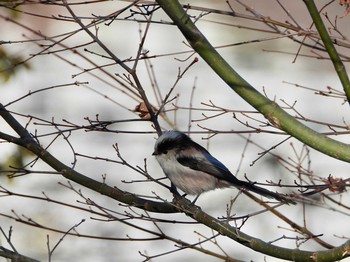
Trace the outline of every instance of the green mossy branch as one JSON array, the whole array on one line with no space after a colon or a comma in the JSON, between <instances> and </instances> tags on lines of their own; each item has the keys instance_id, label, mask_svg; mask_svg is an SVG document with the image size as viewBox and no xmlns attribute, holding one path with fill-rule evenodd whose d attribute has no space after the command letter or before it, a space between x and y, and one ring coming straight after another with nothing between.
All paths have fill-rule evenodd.
<instances>
[{"instance_id":1,"label":"green mossy branch","mask_svg":"<svg viewBox=\"0 0 350 262\"><path fill-rule=\"evenodd\" d=\"M281 259L304 262L310 261L325 262L337 261L349 256L350 245L350 241L345 242L343 245L327 250L313 252L296 249L283 248L250 236L224 222L222 222L202 211L201 209L190 204L188 200L184 198L181 198L176 201L177 206L184 212L198 222L207 226L215 230L221 234L230 238L237 242L258 252Z\"/></svg>"},{"instance_id":2,"label":"green mossy branch","mask_svg":"<svg viewBox=\"0 0 350 262\"><path fill-rule=\"evenodd\" d=\"M293 117L283 110L278 105L261 94L239 75L220 55L199 30L191 20L178 1L157 0L158 3L184 35L193 48L208 64L229 86L233 90L252 106L265 116L269 120L271 124L318 151L332 157L343 161L350 162L350 145L342 143L316 132L298 121Z\"/></svg>"},{"instance_id":3,"label":"green mossy branch","mask_svg":"<svg viewBox=\"0 0 350 262\"><path fill-rule=\"evenodd\" d=\"M350 83L349 78L344 65L338 54L338 53L333 43L323 22L315 4L313 0L303 0L312 18L318 32L325 46L327 52L332 62L336 72L341 82L349 104L350 102Z\"/></svg>"}]
</instances>

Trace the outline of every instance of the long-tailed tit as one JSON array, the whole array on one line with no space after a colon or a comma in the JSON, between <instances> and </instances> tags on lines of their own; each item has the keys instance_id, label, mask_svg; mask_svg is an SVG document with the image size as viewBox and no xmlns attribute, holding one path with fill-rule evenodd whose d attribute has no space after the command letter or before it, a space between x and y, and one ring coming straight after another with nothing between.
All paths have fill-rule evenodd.
<instances>
[{"instance_id":1,"label":"long-tailed tit","mask_svg":"<svg viewBox=\"0 0 350 262\"><path fill-rule=\"evenodd\" d=\"M156 142L153 156L154 154L167 177L171 180L173 192L176 190L173 185L180 189L187 194L194 195L198 195L204 192L218 188L222 188L234 186L240 189L251 191L269 198L274 198L279 201L285 203L296 203L288 199L282 195L257 186L253 183L240 180L235 177L220 161L215 158L204 148L190 139L186 134L178 131L167 131L160 136Z\"/></svg>"}]
</instances>

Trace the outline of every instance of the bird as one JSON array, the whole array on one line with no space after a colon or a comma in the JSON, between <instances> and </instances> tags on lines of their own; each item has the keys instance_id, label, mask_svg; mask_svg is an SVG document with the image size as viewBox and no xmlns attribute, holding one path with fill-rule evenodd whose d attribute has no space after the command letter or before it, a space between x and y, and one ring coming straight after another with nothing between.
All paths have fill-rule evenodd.
<instances>
[{"instance_id":1,"label":"bird","mask_svg":"<svg viewBox=\"0 0 350 262\"><path fill-rule=\"evenodd\" d=\"M177 193L176 187L181 190L186 194L199 196L202 193L219 188L236 187L236 188L253 192L268 198L273 198L283 203L290 204L295 204L294 201L279 193L270 191L264 188L258 186L253 182L249 182L240 180L233 175L226 166L213 156L203 147L194 141L184 133L179 131L170 130L162 133L156 141L153 154L161 167L166 176L171 180L171 192Z\"/></svg>"}]
</instances>

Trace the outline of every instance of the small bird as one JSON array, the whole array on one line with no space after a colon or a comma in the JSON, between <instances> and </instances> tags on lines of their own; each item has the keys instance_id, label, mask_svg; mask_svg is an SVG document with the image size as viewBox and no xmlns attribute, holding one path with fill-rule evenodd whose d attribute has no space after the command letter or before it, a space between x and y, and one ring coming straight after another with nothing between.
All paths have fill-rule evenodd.
<instances>
[{"instance_id":1,"label":"small bird","mask_svg":"<svg viewBox=\"0 0 350 262\"><path fill-rule=\"evenodd\" d=\"M160 136L156 142L153 154L156 158L161 167L166 175L172 183L171 189L173 193L177 192L174 186L180 189L187 194L192 195L199 195L204 192L218 188L224 188L233 186L240 189L248 190L269 198L274 198L281 202L295 204L295 202L282 195L257 186L253 183L244 181L238 179L218 160L209 153L205 148L193 141L185 134L179 131L167 131Z\"/></svg>"}]
</instances>

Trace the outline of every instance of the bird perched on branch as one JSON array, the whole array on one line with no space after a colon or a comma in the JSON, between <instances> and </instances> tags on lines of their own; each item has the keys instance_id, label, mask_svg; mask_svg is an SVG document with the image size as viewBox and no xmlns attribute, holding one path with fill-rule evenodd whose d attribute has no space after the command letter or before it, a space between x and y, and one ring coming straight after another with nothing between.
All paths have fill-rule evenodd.
<instances>
[{"instance_id":1,"label":"bird perched on branch","mask_svg":"<svg viewBox=\"0 0 350 262\"><path fill-rule=\"evenodd\" d=\"M283 195L255 185L255 183L239 180L218 160L209 153L205 148L193 141L184 133L177 131L167 131L160 136L156 142L153 154L162 168L167 177L171 180L172 184L171 188L173 193L177 192L176 188L180 189L187 194L192 195L198 195L204 192L218 188L232 187L233 186L239 189L248 190L269 198L273 198L281 202L289 204L290 203L295 204L295 202L287 198Z\"/></svg>"}]
</instances>

